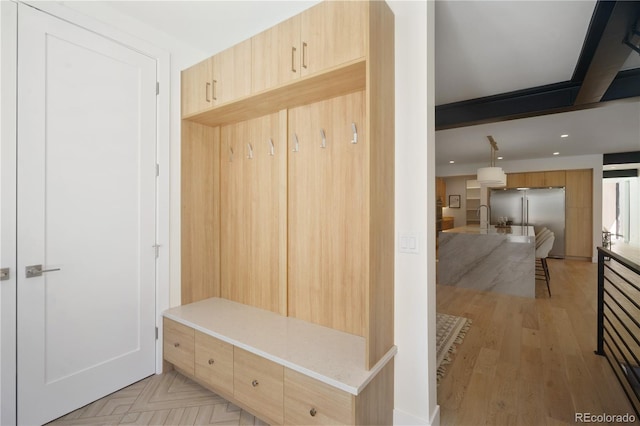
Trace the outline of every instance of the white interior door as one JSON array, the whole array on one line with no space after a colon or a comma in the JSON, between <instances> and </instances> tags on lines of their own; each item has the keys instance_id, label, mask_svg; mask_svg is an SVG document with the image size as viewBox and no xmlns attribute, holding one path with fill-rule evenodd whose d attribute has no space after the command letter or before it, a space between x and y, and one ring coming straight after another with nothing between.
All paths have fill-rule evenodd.
<instances>
[{"instance_id":1,"label":"white interior door","mask_svg":"<svg viewBox=\"0 0 640 426\"><path fill-rule=\"evenodd\" d=\"M155 216L156 168L156 61L113 41L21 4L18 13L18 85L17 292L18 424L40 424L60 416L155 372ZM33 264L52 271L29 277L26 271Z\"/></svg>"}]
</instances>

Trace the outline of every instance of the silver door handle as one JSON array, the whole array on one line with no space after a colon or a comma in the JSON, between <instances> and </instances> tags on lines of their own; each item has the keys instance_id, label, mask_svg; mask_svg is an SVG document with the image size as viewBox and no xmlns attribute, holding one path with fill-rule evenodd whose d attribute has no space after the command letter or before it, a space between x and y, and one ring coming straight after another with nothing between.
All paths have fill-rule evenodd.
<instances>
[{"instance_id":1,"label":"silver door handle","mask_svg":"<svg viewBox=\"0 0 640 426\"><path fill-rule=\"evenodd\" d=\"M42 276L43 273L48 272L59 271L62 269L60 268L42 269L42 265L30 265L25 268L26 270L26 278L29 278Z\"/></svg>"}]
</instances>

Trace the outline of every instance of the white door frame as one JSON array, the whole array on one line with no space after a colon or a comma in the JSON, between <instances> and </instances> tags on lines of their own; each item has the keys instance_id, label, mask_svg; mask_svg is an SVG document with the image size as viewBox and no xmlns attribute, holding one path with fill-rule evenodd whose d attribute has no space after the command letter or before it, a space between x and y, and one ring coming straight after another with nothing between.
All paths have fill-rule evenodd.
<instances>
[{"instance_id":1,"label":"white door frame","mask_svg":"<svg viewBox=\"0 0 640 426\"><path fill-rule=\"evenodd\" d=\"M10 268L10 280L0 281L0 424L15 424L16 420L16 280L16 196L16 147L17 133L16 129L17 65L17 4L13 2L0 1L0 17L1 21L0 48L0 90L1 94L0 117L0 268Z\"/></svg>"},{"instance_id":2,"label":"white door frame","mask_svg":"<svg viewBox=\"0 0 640 426\"><path fill-rule=\"evenodd\" d=\"M13 1L1 1L0 6L2 25L1 75L0 86L2 91L0 165L0 267L11 267L11 280L0 281L0 409L1 415L0 424L16 424L16 293L15 288L16 256L16 109L17 84L16 80L17 24L18 3L30 6L122 44L156 60L157 66L157 80L160 85L160 92L157 98L157 158L160 172L157 183L157 221L156 240L161 246L156 267L156 326L161 330L161 312L169 307L169 264L170 162L170 54L165 50L110 27L103 23L53 2ZM162 336L156 341L156 373L162 372Z\"/></svg>"}]
</instances>

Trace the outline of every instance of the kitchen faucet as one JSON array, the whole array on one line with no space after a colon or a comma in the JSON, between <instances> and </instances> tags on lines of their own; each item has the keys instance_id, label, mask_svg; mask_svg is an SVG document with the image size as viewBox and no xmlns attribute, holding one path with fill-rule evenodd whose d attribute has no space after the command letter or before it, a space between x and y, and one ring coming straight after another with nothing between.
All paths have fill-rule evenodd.
<instances>
[{"instance_id":1,"label":"kitchen faucet","mask_svg":"<svg viewBox=\"0 0 640 426\"><path fill-rule=\"evenodd\" d=\"M482 207L485 207L487 210L487 219L485 223L487 230L490 226L491 212L490 206L483 204L481 204L476 210L476 216L479 217L481 216L480 213ZM481 228L482 226L482 220L481 222Z\"/></svg>"}]
</instances>

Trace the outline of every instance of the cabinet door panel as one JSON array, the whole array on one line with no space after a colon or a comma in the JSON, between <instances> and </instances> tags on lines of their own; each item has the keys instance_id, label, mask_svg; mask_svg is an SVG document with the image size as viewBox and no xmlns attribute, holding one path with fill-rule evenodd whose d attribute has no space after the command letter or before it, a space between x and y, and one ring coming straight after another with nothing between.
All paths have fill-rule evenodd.
<instances>
[{"instance_id":1,"label":"cabinet door panel","mask_svg":"<svg viewBox=\"0 0 640 426\"><path fill-rule=\"evenodd\" d=\"M249 95L251 91L251 38L217 54L213 58L213 80L212 95L215 106L224 103Z\"/></svg>"},{"instance_id":2,"label":"cabinet door panel","mask_svg":"<svg viewBox=\"0 0 640 426\"><path fill-rule=\"evenodd\" d=\"M252 42L252 94L282 84L300 77L300 66L301 49L300 40L300 15L296 16L273 27L253 37Z\"/></svg>"},{"instance_id":3,"label":"cabinet door panel","mask_svg":"<svg viewBox=\"0 0 640 426\"><path fill-rule=\"evenodd\" d=\"M525 174L525 183L526 187L533 188L545 187L544 172L530 172Z\"/></svg>"},{"instance_id":4,"label":"cabinet door panel","mask_svg":"<svg viewBox=\"0 0 640 426\"><path fill-rule=\"evenodd\" d=\"M565 170L555 171L544 172L545 186L553 187L560 186L565 186L566 183L565 178Z\"/></svg>"},{"instance_id":5,"label":"cabinet door panel","mask_svg":"<svg viewBox=\"0 0 640 426\"><path fill-rule=\"evenodd\" d=\"M234 397L240 402L251 408L259 416L264 416L267 421L283 424L284 398L284 367L266 359L260 357L235 346L234 351Z\"/></svg>"},{"instance_id":6,"label":"cabinet door panel","mask_svg":"<svg viewBox=\"0 0 640 426\"><path fill-rule=\"evenodd\" d=\"M301 67L303 76L310 74L365 56L366 41L368 36L367 16L369 7L368 2L358 1L325 1L307 10L301 14L301 34L302 50Z\"/></svg>"},{"instance_id":7,"label":"cabinet door panel","mask_svg":"<svg viewBox=\"0 0 640 426\"><path fill-rule=\"evenodd\" d=\"M289 269L288 303L290 316L358 335L364 335L365 323L365 296L368 286L368 242L369 216L363 213L369 210L368 188L367 143L364 122L365 99L364 91L289 110L289 147L294 149L295 133L299 140L299 152L291 153L289 163L288 265ZM352 144L352 122L356 123L358 134L358 144ZM326 132L326 148L321 148L321 128Z\"/></svg>"},{"instance_id":8,"label":"cabinet door panel","mask_svg":"<svg viewBox=\"0 0 640 426\"><path fill-rule=\"evenodd\" d=\"M182 71L181 76L181 96L182 116L198 112L213 106L212 92L213 66L213 60L210 58Z\"/></svg>"},{"instance_id":9,"label":"cabinet door panel","mask_svg":"<svg viewBox=\"0 0 640 426\"><path fill-rule=\"evenodd\" d=\"M582 170L567 170L565 174L566 185L565 189L566 205L566 256L591 257L592 253L593 224L592 209L592 169L584 169Z\"/></svg>"},{"instance_id":10,"label":"cabinet door panel","mask_svg":"<svg viewBox=\"0 0 640 426\"><path fill-rule=\"evenodd\" d=\"M229 395L233 395L233 353L234 349L232 345L198 331L195 331L195 376L213 387L220 392L225 392Z\"/></svg>"},{"instance_id":11,"label":"cabinet door panel","mask_svg":"<svg viewBox=\"0 0 640 426\"><path fill-rule=\"evenodd\" d=\"M526 185L525 173L510 173L508 174L507 175L507 187L510 188L525 187Z\"/></svg>"},{"instance_id":12,"label":"cabinet door panel","mask_svg":"<svg viewBox=\"0 0 640 426\"><path fill-rule=\"evenodd\" d=\"M286 113L282 112L223 127L221 131L222 147L222 177L221 198L223 204L221 254L221 297L286 315L286 157ZM273 142L273 156L271 146Z\"/></svg>"},{"instance_id":13,"label":"cabinet door panel","mask_svg":"<svg viewBox=\"0 0 640 426\"><path fill-rule=\"evenodd\" d=\"M286 368L284 376L284 419L286 425L318 425L341 424L354 424L353 413L353 396L343 391L318 381L310 377Z\"/></svg>"},{"instance_id":14,"label":"cabinet door panel","mask_svg":"<svg viewBox=\"0 0 640 426\"><path fill-rule=\"evenodd\" d=\"M163 355L165 360L173 364L187 373L193 375L194 373L194 330L175 321L163 318Z\"/></svg>"}]
</instances>

